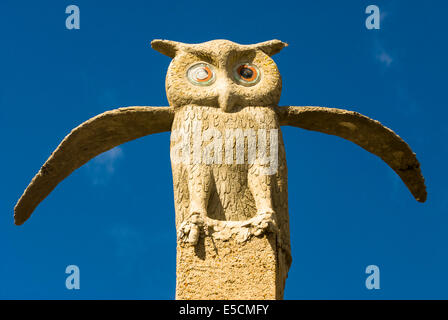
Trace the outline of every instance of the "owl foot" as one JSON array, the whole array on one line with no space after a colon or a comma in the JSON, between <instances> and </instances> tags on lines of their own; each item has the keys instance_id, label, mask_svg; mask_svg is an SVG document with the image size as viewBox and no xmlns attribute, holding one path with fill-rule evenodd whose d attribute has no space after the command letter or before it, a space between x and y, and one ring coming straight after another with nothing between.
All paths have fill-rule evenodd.
<instances>
[{"instance_id":1,"label":"owl foot","mask_svg":"<svg viewBox=\"0 0 448 320\"><path fill-rule=\"evenodd\" d=\"M254 236L258 237L268 233L279 233L279 229L277 225L275 212L271 211L266 211L259 213L247 221L221 221L215 220L205 217L204 227L206 234L211 235L216 239L227 241L233 237L237 242L240 243L250 240Z\"/></svg>"},{"instance_id":2,"label":"owl foot","mask_svg":"<svg viewBox=\"0 0 448 320\"><path fill-rule=\"evenodd\" d=\"M266 212L263 212L259 213L254 217L248 221L250 224L252 230L252 234L255 236L259 236L269 231L278 231L277 223L275 217L275 213L270 211Z\"/></svg>"},{"instance_id":3,"label":"owl foot","mask_svg":"<svg viewBox=\"0 0 448 320\"><path fill-rule=\"evenodd\" d=\"M181 224L177 233L178 242L179 241L193 245L194 247L198 242L201 230L204 225L204 221L201 215L197 214L193 214L192 216Z\"/></svg>"}]
</instances>

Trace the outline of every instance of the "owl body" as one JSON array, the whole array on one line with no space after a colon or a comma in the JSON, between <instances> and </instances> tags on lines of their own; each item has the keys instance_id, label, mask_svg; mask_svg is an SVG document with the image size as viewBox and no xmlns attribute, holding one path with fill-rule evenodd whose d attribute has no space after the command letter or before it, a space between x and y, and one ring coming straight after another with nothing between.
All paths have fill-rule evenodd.
<instances>
[{"instance_id":1,"label":"owl body","mask_svg":"<svg viewBox=\"0 0 448 320\"><path fill-rule=\"evenodd\" d=\"M234 113L227 113L215 107L189 105L179 108L175 115L172 127L171 146L171 153L177 229L182 229L182 223L190 221L194 215L202 216L212 225L218 224L224 229L231 227L233 222L241 222L237 226L244 229L244 222L254 218L258 215L271 214L277 227L283 231L282 241L285 247L289 247L289 232L287 190L287 172L285 152L277 115L273 107L244 107ZM276 163L265 161L274 158L278 159ZM248 229L245 236L251 236ZM274 148L279 151L270 153ZM250 154L255 149L255 154Z\"/></svg>"},{"instance_id":2,"label":"owl body","mask_svg":"<svg viewBox=\"0 0 448 320\"><path fill-rule=\"evenodd\" d=\"M254 236L260 236L271 231L278 235L278 245L285 248L289 257L289 231L287 193L287 174L285 152L278 117L276 112L281 91L281 77L276 65L270 56L281 50L286 44L278 40L252 45L242 45L226 40L215 40L198 44L188 44L164 40L152 41L153 48L173 58L168 69L166 79L166 90L168 101L175 111L171 132L171 155L178 236L179 241L195 245L203 233L225 241L233 237L237 241L242 242Z\"/></svg>"}]
</instances>

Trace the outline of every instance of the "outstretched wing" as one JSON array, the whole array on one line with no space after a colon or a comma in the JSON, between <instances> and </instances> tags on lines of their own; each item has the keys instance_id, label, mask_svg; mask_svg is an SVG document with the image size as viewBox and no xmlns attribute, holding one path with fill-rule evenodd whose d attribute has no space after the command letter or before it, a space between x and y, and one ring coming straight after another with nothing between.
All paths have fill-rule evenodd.
<instances>
[{"instance_id":1,"label":"outstretched wing","mask_svg":"<svg viewBox=\"0 0 448 320\"><path fill-rule=\"evenodd\" d=\"M391 130L380 123L356 112L333 108L315 107L300 107L288 106L278 108L280 124L298 127L305 129L338 136L353 142L370 152L378 156L384 161L397 173L413 195L417 201L425 202L427 195L424 179L421 172L419 163L415 155L407 143Z\"/></svg>"},{"instance_id":2,"label":"outstretched wing","mask_svg":"<svg viewBox=\"0 0 448 320\"><path fill-rule=\"evenodd\" d=\"M16 225L21 225L29 218L36 207L58 184L75 170L83 165L96 156L121 144L150 134L170 131L174 115L173 109L169 107L126 107L105 112L90 119L71 131L52 154L32 180L14 208L14 219Z\"/></svg>"}]
</instances>

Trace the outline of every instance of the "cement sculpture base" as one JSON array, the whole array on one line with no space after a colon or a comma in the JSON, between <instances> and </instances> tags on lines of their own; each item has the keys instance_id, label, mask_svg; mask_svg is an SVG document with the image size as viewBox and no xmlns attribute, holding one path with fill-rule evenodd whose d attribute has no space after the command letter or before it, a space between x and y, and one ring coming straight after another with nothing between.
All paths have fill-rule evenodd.
<instances>
[{"instance_id":1,"label":"cement sculpture base","mask_svg":"<svg viewBox=\"0 0 448 320\"><path fill-rule=\"evenodd\" d=\"M282 299L288 267L282 250L276 246L276 236L273 232L259 237L254 237L247 241L241 243L231 239L225 241L208 236L201 237L198 244L194 246L178 242L177 251L177 270L176 299L183 300L267 300Z\"/></svg>"}]
</instances>

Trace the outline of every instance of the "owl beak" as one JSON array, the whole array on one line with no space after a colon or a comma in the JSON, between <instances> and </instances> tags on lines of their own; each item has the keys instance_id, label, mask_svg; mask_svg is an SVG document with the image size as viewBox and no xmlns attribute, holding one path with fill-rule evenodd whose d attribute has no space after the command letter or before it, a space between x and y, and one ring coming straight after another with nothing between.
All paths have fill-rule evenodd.
<instances>
[{"instance_id":1,"label":"owl beak","mask_svg":"<svg viewBox=\"0 0 448 320\"><path fill-rule=\"evenodd\" d=\"M222 88L220 91L218 99L219 107L225 112L232 112L236 102L236 98L230 87L225 86L227 87Z\"/></svg>"}]
</instances>

